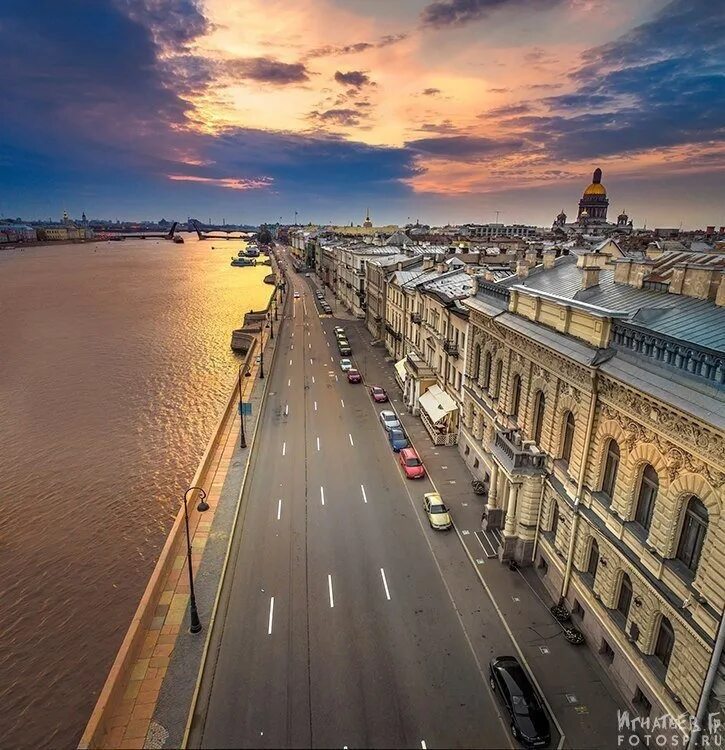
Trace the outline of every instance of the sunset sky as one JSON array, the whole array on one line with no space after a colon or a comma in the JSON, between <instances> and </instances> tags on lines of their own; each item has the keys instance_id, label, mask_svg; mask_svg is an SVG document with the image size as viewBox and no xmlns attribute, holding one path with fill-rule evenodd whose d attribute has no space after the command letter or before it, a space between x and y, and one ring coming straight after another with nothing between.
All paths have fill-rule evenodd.
<instances>
[{"instance_id":1,"label":"sunset sky","mask_svg":"<svg viewBox=\"0 0 725 750\"><path fill-rule=\"evenodd\" d=\"M498 210L502 222L548 225L562 207L571 217L596 165L602 168L612 216L626 208L637 226L725 224L725 5L707 0L200 0L2 0L0 30L3 40L3 113L0 119L0 215L58 218L65 209L73 216L150 219L196 217L230 222L291 221L297 210L301 221L360 223L368 206L374 223L493 221Z\"/></svg>"}]
</instances>

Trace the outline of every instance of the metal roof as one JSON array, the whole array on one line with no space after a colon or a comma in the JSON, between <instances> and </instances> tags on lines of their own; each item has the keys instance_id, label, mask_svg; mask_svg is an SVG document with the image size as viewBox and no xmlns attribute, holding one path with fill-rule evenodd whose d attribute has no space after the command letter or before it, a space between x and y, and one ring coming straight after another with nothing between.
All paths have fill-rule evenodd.
<instances>
[{"instance_id":1,"label":"metal roof","mask_svg":"<svg viewBox=\"0 0 725 750\"><path fill-rule=\"evenodd\" d=\"M475 282L471 275L463 271L454 271L440 276L432 281L425 284L425 291L428 291L441 294L453 299L459 298L464 298L472 294L475 288Z\"/></svg>"}]
</instances>

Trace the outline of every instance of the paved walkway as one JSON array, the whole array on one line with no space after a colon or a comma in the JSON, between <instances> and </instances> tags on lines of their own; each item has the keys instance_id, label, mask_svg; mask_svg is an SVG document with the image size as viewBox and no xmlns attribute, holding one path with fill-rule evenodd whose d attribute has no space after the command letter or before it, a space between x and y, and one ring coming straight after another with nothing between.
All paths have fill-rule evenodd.
<instances>
[{"instance_id":1,"label":"paved walkway","mask_svg":"<svg viewBox=\"0 0 725 750\"><path fill-rule=\"evenodd\" d=\"M125 691L124 698L111 717L101 748L180 747L203 648L210 616L225 556L231 526L250 448L240 449L240 421L237 410L231 410L222 429L222 435L204 485L209 509L202 513L196 510L198 499L195 494L189 501L189 524L192 541L192 562L198 611L205 630L195 635L189 633L189 586L185 536L181 537L175 548L173 565L165 581L162 593ZM259 414L266 380L260 379L260 357L252 357L250 375L243 380L243 401L252 403L253 417L245 419L247 444L251 445L253 426ZM276 339L270 341L270 330L264 329L264 369L269 369L273 360Z\"/></svg>"},{"instance_id":2,"label":"paved walkway","mask_svg":"<svg viewBox=\"0 0 725 750\"><path fill-rule=\"evenodd\" d=\"M484 499L474 494L471 488L472 477L457 447L434 446L421 420L405 411L400 390L394 378L393 362L382 344L371 347L371 336L361 321L346 327L354 353L366 353L355 358L367 385L377 384L386 388L406 430L427 469L429 476L451 510L457 530L484 587L488 589L491 599L482 588L481 605L495 607L501 620L519 646L542 689L565 734L565 747L610 749L618 746L617 709L625 707L625 701L587 646L573 646L564 640L561 627L550 614L549 607L553 604L533 568L513 571L497 561L480 530Z\"/></svg>"}]
</instances>

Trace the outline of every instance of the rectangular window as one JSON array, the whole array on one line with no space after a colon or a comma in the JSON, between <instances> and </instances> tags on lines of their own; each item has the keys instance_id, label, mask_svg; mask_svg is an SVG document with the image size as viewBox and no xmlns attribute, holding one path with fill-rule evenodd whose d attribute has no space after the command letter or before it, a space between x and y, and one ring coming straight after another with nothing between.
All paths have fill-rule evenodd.
<instances>
[{"instance_id":1,"label":"rectangular window","mask_svg":"<svg viewBox=\"0 0 725 750\"><path fill-rule=\"evenodd\" d=\"M611 664L614 658L614 651L606 640L602 639L599 651L603 658L606 663Z\"/></svg>"}]
</instances>

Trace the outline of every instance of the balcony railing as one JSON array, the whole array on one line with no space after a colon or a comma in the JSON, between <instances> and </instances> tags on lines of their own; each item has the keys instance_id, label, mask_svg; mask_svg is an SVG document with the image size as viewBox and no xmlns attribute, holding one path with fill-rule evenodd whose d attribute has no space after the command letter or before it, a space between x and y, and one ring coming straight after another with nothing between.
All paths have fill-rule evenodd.
<instances>
[{"instance_id":1,"label":"balcony railing","mask_svg":"<svg viewBox=\"0 0 725 750\"><path fill-rule=\"evenodd\" d=\"M483 291L488 295L493 296L508 302L510 298L510 289L491 282L479 280L478 283L478 291Z\"/></svg>"},{"instance_id":2,"label":"balcony railing","mask_svg":"<svg viewBox=\"0 0 725 750\"><path fill-rule=\"evenodd\" d=\"M519 433L514 430L496 431L494 443L496 449L507 458L511 469L522 473L538 473L545 470L545 454L532 452L531 447L523 444Z\"/></svg>"},{"instance_id":3,"label":"balcony railing","mask_svg":"<svg viewBox=\"0 0 725 750\"><path fill-rule=\"evenodd\" d=\"M459 354L459 350L458 345L454 340L449 339L444 342L443 348L446 353L452 357L458 358Z\"/></svg>"},{"instance_id":4,"label":"balcony railing","mask_svg":"<svg viewBox=\"0 0 725 750\"><path fill-rule=\"evenodd\" d=\"M641 355L704 379L717 386L725 385L725 355L694 344L685 343L666 336L648 331L630 323L614 322L612 329L612 344L616 347L629 349Z\"/></svg>"}]
</instances>

